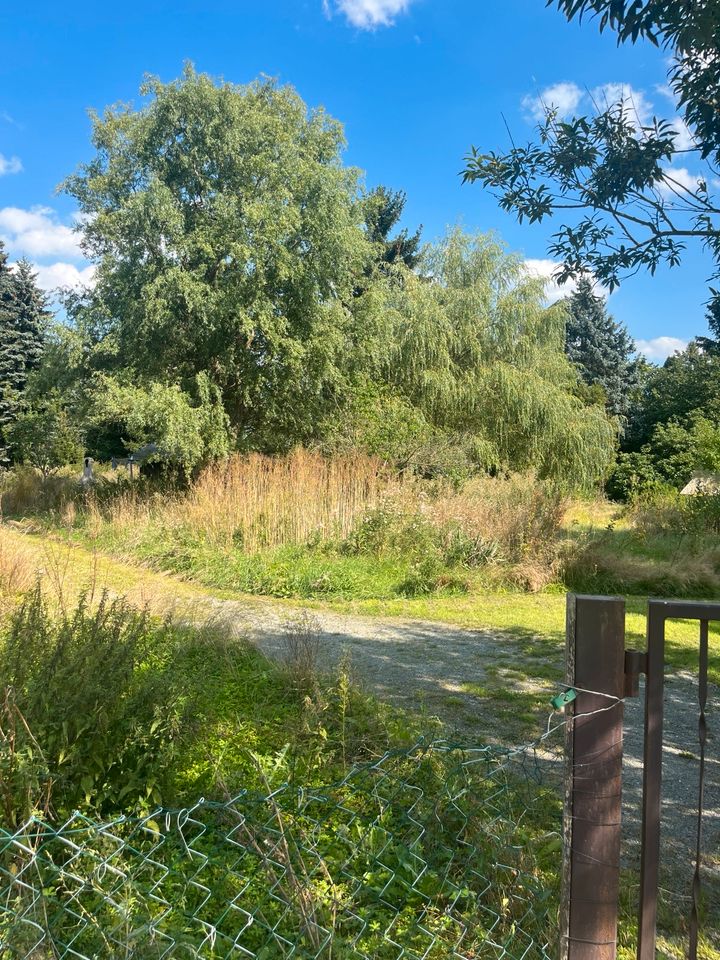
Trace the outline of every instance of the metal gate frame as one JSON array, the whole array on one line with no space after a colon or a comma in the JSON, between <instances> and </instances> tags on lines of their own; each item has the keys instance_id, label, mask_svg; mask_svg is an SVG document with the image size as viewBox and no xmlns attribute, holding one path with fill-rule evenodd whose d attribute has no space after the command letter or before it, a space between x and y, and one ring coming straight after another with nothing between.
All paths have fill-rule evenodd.
<instances>
[{"instance_id":1,"label":"metal gate frame","mask_svg":"<svg viewBox=\"0 0 720 960\"><path fill-rule=\"evenodd\" d=\"M643 779L643 810L640 885L638 960L655 960L657 913L657 895L659 883L661 798L664 701L666 624L668 620L683 620L700 621L700 631L698 705L699 709L698 730L700 757L696 855L692 887L692 905L690 923L689 960L696 960L699 924L699 905L701 888L700 869L702 850L702 825L704 798L705 754L707 730L705 712L707 696L709 645L709 622L720 621L720 603L709 603L650 600L648 604Z\"/></svg>"},{"instance_id":2,"label":"metal gate frame","mask_svg":"<svg viewBox=\"0 0 720 960\"><path fill-rule=\"evenodd\" d=\"M655 960L659 876L666 626L669 619L700 622L698 708L698 735L700 758L695 867L693 878L688 960L697 959L701 882L702 828L707 728L705 713L707 697L710 622L720 622L720 603L649 600L647 615L647 653L625 649L625 601L621 598L567 595L566 684L577 696L567 699L566 758L563 883L560 924L560 960L616 960L620 862L623 700L639 694L639 673L646 674L645 701L638 960Z\"/></svg>"}]
</instances>

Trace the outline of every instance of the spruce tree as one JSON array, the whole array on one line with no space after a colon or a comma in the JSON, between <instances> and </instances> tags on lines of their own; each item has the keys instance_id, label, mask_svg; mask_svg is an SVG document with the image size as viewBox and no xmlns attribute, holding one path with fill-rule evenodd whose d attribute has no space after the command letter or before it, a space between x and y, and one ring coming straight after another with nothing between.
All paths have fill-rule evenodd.
<instances>
[{"instance_id":1,"label":"spruce tree","mask_svg":"<svg viewBox=\"0 0 720 960\"><path fill-rule=\"evenodd\" d=\"M0 465L7 465L9 458L5 434L20 412L29 374L39 365L43 347L44 325L49 315L45 298L37 285L36 278L29 261L21 260L15 271L11 271L5 249L0 241Z\"/></svg>"},{"instance_id":2,"label":"spruce tree","mask_svg":"<svg viewBox=\"0 0 720 960\"><path fill-rule=\"evenodd\" d=\"M28 260L22 259L18 263L13 275L15 283L16 324L19 347L26 379L28 374L39 366L43 351L45 330L50 316L46 296L37 285L37 276Z\"/></svg>"},{"instance_id":3,"label":"spruce tree","mask_svg":"<svg viewBox=\"0 0 720 960\"><path fill-rule=\"evenodd\" d=\"M406 228L391 238L390 234L401 218L406 202L406 194L402 191L393 191L383 186L378 186L367 197L365 209L365 220L368 237L373 243L382 244L381 262L392 264L404 263L411 270L417 265L420 255L419 250L422 226L412 236Z\"/></svg>"},{"instance_id":4,"label":"spruce tree","mask_svg":"<svg viewBox=\"0 0 720 960\"><path fill-rule=\"evenodd\" d=\"M697 343L704 352L712 354L716 356L720 356L720 291L711 288L712 299L708 302L706 313L706 318L711 336L709 337L700 336L696 338Z\"/></svg>"},{"instance_id":5,"label":"spruce tree","mask_svg":"<svg viewBox=\"0 0 720 960\"><path fill-rule=\"evenodd\" d=\"M566 352L570 360L576 365L583 381L588 385L601 387L606 397L606 407L611 414L626 420L630 413L633 393L638 381L637 359L635 355L635 345L625 326L614 321L607 311L603 299L594 293L592 284L586 277L578 282L577 289L565 301L567 307Z\"/></svg>"}]
</instances>

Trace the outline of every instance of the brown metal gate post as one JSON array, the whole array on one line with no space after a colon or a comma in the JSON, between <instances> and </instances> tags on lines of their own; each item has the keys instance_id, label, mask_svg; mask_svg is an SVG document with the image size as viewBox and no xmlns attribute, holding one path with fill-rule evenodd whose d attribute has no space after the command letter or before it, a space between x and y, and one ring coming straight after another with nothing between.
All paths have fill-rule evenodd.
<instances>
[{"instance_id":1,"label":"brown metal gate post","mask_svg":"<svg viewBox=\"0 0 720 960\"><path fill-rule=\"evenodd\" d=\"M561 927L561 960L616 960L621 828L622 744L623 702L625 679L625 600L618 598L568 595L567 612L566 681L578 694L567 710L575 719L567 725L566 744L567 765L564 826L564 851Z\"/></svg>"}]
</instances>

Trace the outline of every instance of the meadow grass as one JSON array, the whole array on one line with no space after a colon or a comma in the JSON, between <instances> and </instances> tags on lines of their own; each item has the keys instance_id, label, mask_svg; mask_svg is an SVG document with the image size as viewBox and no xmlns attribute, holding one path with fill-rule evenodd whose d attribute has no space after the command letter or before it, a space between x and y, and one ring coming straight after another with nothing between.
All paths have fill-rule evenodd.
<instances>
[{"instance_id":1,"label":"meadow grass","mask_svg":"<svg viewBox=\"0 0 720 960\"><path fill-rule=\"evenodd\" d=\"M391 710L351 689L342 678L311 679L304 667L299 672L274 664L212 622L197 629L191 619L207 617L208 604L217 597L238 598L237 591L209 589L103 555L75 544L6 528L0 529L0 548L8 569L22 568L25 585L39 567L48 585L63 591L66 614L72 614L73 600L90 588L100 594L105 586L115 593L129 593L136 604L150 603L157 612L175 610L172 624L153 619L154 668L161 671L164 704L182 703L191 719L175 746L170 777L163 778L163 799L189 803L200 794L235 789L256 775L253 753L272 769L282 755L282 774L320 783L341 774L347 763L378 755L390 745L407 743L422 730L423 721L407 713ZM552 683L561 678L564 641L565 599L560 589L532 595L515 589L483 595L423 596L305 602L304 606L375 616L436 620L507 636L515 648L512 662L489 666L485 683L471 690L501 720L508 741L530 741L537 733L537 714L546 704L541 681ZM670 895L660 905L660 948L670 957L680 957L687 932L685 920ZM697 631L694 625L676 622L669 630L668 661L671 670L692 669L697 659ZM635 941L636 877L624 873L619 956L631 960ZM631 597L628 603L628 643L644 648L643 599ZM711 678L719 683L720 635L712 628ZM715 939L704 936L699 954L708 960L720 957ZM718 904L718 890L711 885L706 906L706 919ZM538 821L539 834L551 828L556 813L547 809L547 819ZM291 601L274 601L288 606L288 618L293 614ZM248 599L262 607L266 600ZM13 587L14 605L20 591Z\"/></svg>"}]
</instances>

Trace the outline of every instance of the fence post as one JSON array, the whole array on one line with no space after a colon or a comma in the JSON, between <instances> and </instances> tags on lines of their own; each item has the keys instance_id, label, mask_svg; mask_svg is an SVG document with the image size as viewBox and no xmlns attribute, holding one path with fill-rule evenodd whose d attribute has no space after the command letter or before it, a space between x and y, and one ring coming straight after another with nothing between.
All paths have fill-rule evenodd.
<instances>
[{"instance_id":1,"label":"fence post","mask_svg":"<svg viewBox=\"0 0 720 960\"><path fill-rule=\"evenodd\" d=\"M569 595L567 599L566 683L578 691L576 699L566 708L568 715L578 718L567 725L566 742L563 885L561 915L561 960L616 960L620 857L623 707L625 676L625 601L621 598Z\"/></svg>"}]
</instances>

